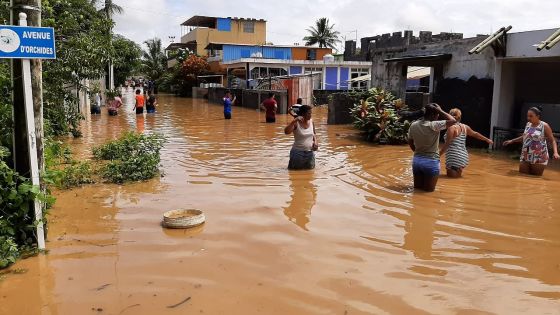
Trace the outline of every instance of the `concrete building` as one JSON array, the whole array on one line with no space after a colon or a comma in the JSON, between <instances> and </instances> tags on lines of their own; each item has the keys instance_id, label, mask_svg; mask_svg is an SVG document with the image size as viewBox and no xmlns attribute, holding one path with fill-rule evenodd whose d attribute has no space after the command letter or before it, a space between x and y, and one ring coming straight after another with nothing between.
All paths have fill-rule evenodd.
<instances>
[{"instance_id":1,"label":"concrete building","mask_svg":"<svg viewBox=\"0 0 560 315\"><path fill-rule=\"evenodd\" d=\"M323 60L305 60L283 59L253 58L242 58L234 60L225 61L224 64L230 74L235 73L239 77L248 82L248 88L255 87L260 79L278 76L310 74L318 74L319 78L315 84L314 89L321 90L338 90L361 89L369 87L369 81L363 82L352 83L351 79L370 74L371 62L355 61L339 61L331 60L327 57Z\"/></svg>"},{"instance_id":2,"label":"concrete building","mask_svg":"<svg viewBox=\"0 0 560 315\"><path fill-rule=\"evenodd\" d=\"M555 30L540 30L519 33L503 33L487 48L473 55L468 52L485 40L489 36L479 36L472 38L463 38L462 34L448 33L434 35L430 32L421 32L416 37L411 31L399 32L378 36L363 38L361 49L357 49L353 41L346 42L345 58L353 60L365 60L372 63L371 86L383 87L412 102L411 93L407 93L407 79L412 67L430 67L429 96L422 99L438 102L446 108L457 107L463 109L465 122L489 136L496 130L518 129L524 126L524 113L529 106L539 104L544 108L545 120L550 121L553 130L560 130L560 95L556 88L560 82L557 77L560 69L560 46L547 50L537 51L535 45L540 43L552 34Z\"/></svg>"},{"instance_id":3,"label":"concrete building","mask_svg":"<svg viewBox=\"0 0 560 315\"><path fill-rule=\"evenodd\" d=\"M181 43L186 44L196 44L195 53L200 56L208 56L208 52L207 47L209 43L224 43L241 44L266 45L266 21L262 19L229 17L223 18L219 17L199 16L193 16L180 25L187 28L187 33L181 37Z\"/></svg>"}]
</instances>

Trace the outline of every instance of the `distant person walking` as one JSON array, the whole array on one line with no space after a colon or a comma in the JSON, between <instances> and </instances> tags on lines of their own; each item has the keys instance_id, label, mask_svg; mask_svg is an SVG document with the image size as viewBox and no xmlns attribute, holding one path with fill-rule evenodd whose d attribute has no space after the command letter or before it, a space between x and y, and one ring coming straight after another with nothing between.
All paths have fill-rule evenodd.
<instances>
[{"instance_id":1,"label":"distant person walking","mask_svg":"<svg viewBox=\"0 0 560 315\"><path fill-rule=\"evenodd\" d=\"M463 171L467 166L469 162L469 157L466 145L466 141L468 136L472 137L485 142L490 145L492 145L493 141L479 133L471 129L468 125L460 123L462 116L461 110L455 108L450 110L449 114L455 118L456 124L448 128L445 137L445 143L440 149L440 155L445 153L446 167L446 172L448 177L455 178L461 177Z\"/></svg>"},{"instance_id":2,"label":"distant person walking","mask_svg":"<svg viewBox=\"0 0 560 315\"><path fill-rule=\"evenodd\" d=\"M147 113L154 113L156 112L157 100L155 96L152 91L148 91L148 98L146 102L146 107Z\"/></svg>"},{"instance_id":3,"label":"distant person walking","mask_svg":"<svg viewBox=\"0 0 560 315\"><path fill-rule=\"evenodd\" d=\"M299 110L301 107L303 103L303 102L302 98L298 98L296 102L296 104L292 105L288 111L288 112L291 116L295 118L298 117Z\"/></svg>"},{"instance_id":4,"label":"distant person walking","mask_svg":"<svg viewBox=\"0 0 560 315\"><path fill-rule=\"evenodd\" d=\"M110 116L114 116L118 115L118 110L123 104L120 92L119 94L115 95L113 101L110 102L108 108L108 113Z\"/></svg>"},{"instance_id":5,"label":"distant person walking","mask_svg":"<svg viewBox=\"0 0 560 315\"><path fill-rule=\"evenodd\" d=\"M300 106L299 116L294 119L291 123L286 126L285 131L285 135L294 134L294 143L290 152L290 157L288 169L292 170L311 169L315 169L315 153L318 149L318 144L316 136L315 127L312 118L312 108L307 105Z\"/></svg>"},{"instance_id":6,"label":"distant person walking","mask_svg":"<svg viewBox=\"0 0 560 315\"><path fill-rule=\"evenodd\" d=\"M409 130L408 139L408 143L414 154L412 166L414 179L414 187L429 192L434 191L437 184L440 168L439 143L440 131L456 124L455 118L442 110L439 105L434 103L426 105L425 110L424 117L412 123ZM446 120L438 120L441 114Z\"/></svg>"},{"instance_id":7,"label":"distant person walking","mask_svg":"<svg viewBox=\"0 0 560 315\"><path fill-rule=\"evenodd\" d=\"M547 123L541 120L542 112L541 108L535 107L531 107L527 113L527 118L528 122L525 128L523 135L514 139L505 141L502 145L507 146L513 143L522 143L522 148L519 167L519 172L526 174L538 176L542 176L549 160L548 143L552 145L554 159L559 159L557 144L551 128Z\"/></svg>"},{"instance_id":8,"label":"distant person walking","mask_svg":"<svg viewBox=\"0 0 560 315\"><path fill-rule=\"evenodd\" d=\"M135 102L135 106L136 114L139 115L143 114L144 110L145 101L145 97L141 94L141 90L139 89L136 90Z\"/></svg>"},{"instance_id":9,"label":"distant person walking","mask_svg":"<svg viewBox=\"0 0 560 315\"><path fill-rule=\"evenodd\" d=\"M227 119L231 119L232 117L232 106L235 101L236 101L236 97L233 97L232 99L232 94L230 90L227 90L223 99L224 113L224 118Z\"/></svg>"},{"instance_id":10,"label":"distant person walking","mask_svg":"<svg viewBox=\"0 0 560 315\"><path fill-rule=\"evenodd\" d=\"M101 114L101 97L99 92L96 92L94 95L93 99L93 103L91 106L91 114Z\"/></svg>"},{"instance_id":11,"label":"distant person walking","mask_svg":"<svg viewBox=\"0 0 560 315\"><path fill-rule=\"evenodd\" d=\"M260 106L260 108L266 111L266 122L269 123L275 123L276 121L276 113L278 108L277 101L276 103L274 92L273 94L272 92L268 94L268 98L263 101Z\"/></svg>"}]
</instances>

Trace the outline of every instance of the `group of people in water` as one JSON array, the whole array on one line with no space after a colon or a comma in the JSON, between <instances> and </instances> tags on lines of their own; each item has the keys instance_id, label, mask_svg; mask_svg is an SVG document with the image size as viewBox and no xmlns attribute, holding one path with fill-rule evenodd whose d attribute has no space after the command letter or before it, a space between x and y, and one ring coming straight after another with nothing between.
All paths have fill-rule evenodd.
<instances>
[{"instance_id":1,"label":"group of people in water","mask_svg":"<svg viewBox=\"0 0 560 315\"><path fill-rule=\"evenodd\" d=\"M152 90L145 90L143 95L140 89L135 90L134 105L132 111L139 115L144 114L144 106L147 113L156 113L156 107L158 104L157 99L155 95ZM118 115L119 109L123 106L122 95L119 91L111 101L107 102L107 111L110 116L114 116ZM95 115L101 113L101 97L99 92L93 94L93 102L91 106L91 114Z\"/></svg>"},{"instance_id":2,"label":"group of people in water","mask_svg":"<svg viewBox=\"0 0 560 315\"><path fill-rule=\"evenodd\" d=\"M440 174L440 156L445 155L445 166L447 176L451 178L460 178L469 163L469 156L466 145L467 136L486 142L489 145L493 145L493 141L461 122L462 114L461 110L454 108L447 114L437 103L427 104L421 113L423 115L411 124L408 134L408 143L413 153L412 165L415 188L429 192L435 191ZM541 120L542 112L540 108L533 107L528 110L527 117L528 122L522 135L514 139L506 141L502 144L506 146L516 143L522 143L519 171L525 174L541 176L549 160L549 143L552 149L554 159L560 158L555 137L550 126L545 122ZM283 129L286 135L293 134L294 140L290 153L288 168L293 170L300 169L313 169L315 165L315 152L319 149L315 128L312 117L312 107L308 105L302 105L302 99L298 99L297 103L291 106L287 112L295 118ZM259 105L266 113L266 123L275 123L278 107L274 93L269 93L268 97ZM231 107L235 100L230 91L226 91L223 101L225 119L231 119ZM443 145L440 145L440 133L445 130Z\"/></svg>"},{"instance_id":3,"label":"group of people in water","mask_svg":"<svg viewBox=\"0 0 560 315\"><path fill-rule=\"evenodd\" d=\"M447 176L453 178L461 177L464 170L468 166L469 158L465 142L468 136L487 142L489 145L493 144L492 140L471 129L468 125L461 123L462 114L460 110L455 108L448 113L444 112L439 105L433 103L426 106L423 117L413 122L410 127L408 137L408 144L414 153L412 165L415 188L430 192L435 191L440 172L440 156L445 154L445 163ZM513 143L522 143L522 149L520 158L519 171L525 174L541 176L549 160L548 142L551 145L554 159L559 159L557 144L551 128L547 123L541 120L542 112L540 108L533 107L528 110L527 117L528 122L522 135L514 139L505 141L502 145L507 146ZM440 147L440 132L446 129L444 144Z\"/></svg>"}]
</instances>

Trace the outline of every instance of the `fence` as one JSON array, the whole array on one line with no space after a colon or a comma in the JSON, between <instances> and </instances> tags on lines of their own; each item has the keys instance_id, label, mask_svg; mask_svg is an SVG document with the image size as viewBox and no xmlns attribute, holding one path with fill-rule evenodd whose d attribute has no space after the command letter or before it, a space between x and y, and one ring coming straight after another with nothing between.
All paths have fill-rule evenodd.
<instances>
[{"instance_id":1,"label":"fence","mask_svg":"<svg viewBox=\"0 0 560 315\"><path fill-rule=\"evenodd\" d=\"M500 127L494 127L493 130L493 150L503 150L507 149L502 146L503 142L517 137L524 133L523 129L506 128ZM557 143L560 138L560 133L553 133L553 134L557 141ZM517 146L512 146L507 150L519 149L519 145Z\"/></svg>"}]
</instances>

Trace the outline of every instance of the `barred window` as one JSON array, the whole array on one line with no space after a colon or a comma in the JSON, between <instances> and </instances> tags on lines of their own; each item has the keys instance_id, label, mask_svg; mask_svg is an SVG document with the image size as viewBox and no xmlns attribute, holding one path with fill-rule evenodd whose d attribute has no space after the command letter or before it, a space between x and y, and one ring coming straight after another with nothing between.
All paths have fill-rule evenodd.
<instances>
[{"instance_id":1,"label":"barred window","mask_svg":"<svg viewBox=\"0 0 560 315\"><path fill-rule=\"evenodd\" d=\"M245 21L243 24L243 31L246 33L254 33L255 25L256 24L252 21Z\"/></svg>"}]
</instances>

